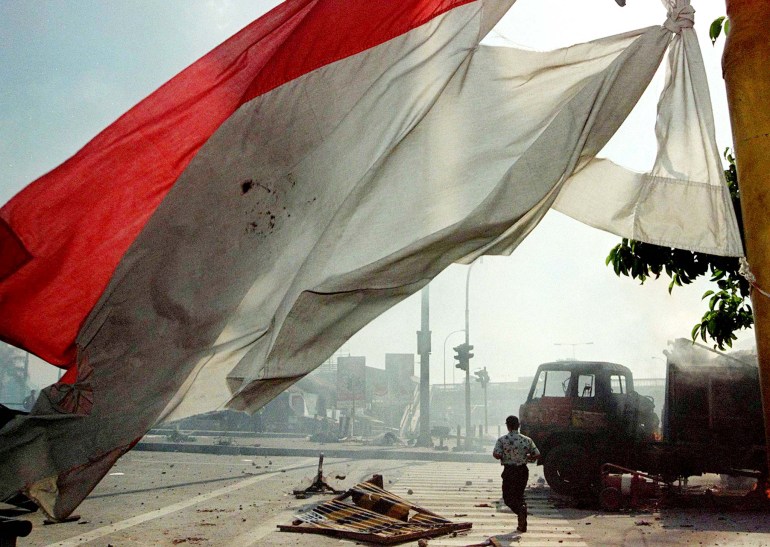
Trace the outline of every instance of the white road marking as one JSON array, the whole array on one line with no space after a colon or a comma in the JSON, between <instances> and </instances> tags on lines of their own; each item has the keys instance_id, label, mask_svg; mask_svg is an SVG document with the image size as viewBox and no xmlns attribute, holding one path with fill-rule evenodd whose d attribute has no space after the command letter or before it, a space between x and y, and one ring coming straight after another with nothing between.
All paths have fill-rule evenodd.
<instances>
[{"instance_id":1,"label":"white road marking","mask_svg":"<svg viewBox=\"0 0 770 547\"><path fill-rule=\"evenodd\" d=\"M152 520L156 519L206 501L252 485L280 474L282 472L305 466L317 462L317 458L309 458L289 466L283 467L267 473L251 477L225 487L152 511L106 526L98 528L87 533L59 542L51 544L45 547L73 547L143 523Z\"/></svg>"},{"instance_id":2,"label":"white road marking","mask_svg":"<svg viewBox=\"0 0 770 547\"><path fill-rule=\"evenodd\" d=\"M458 533L454 538L450 535L430 539L431 547L453 547L482 543L491 536L513 534L517 524L515 515L505 506L498 508L497 503L501 496L500 488L499 467L492 464L462 464L462 469L458 469L458 463L441 463L413 466L390 489L393 493L456 522L473 522L473 528L466 533ZM529 488L526 495L529 508L528 531L517 538L516 545L523 547L583 547L587 545L568 520L561 518L561 513L550 504L545 490ZM472 484L465 484L470 476ZM482 504L489 506L475 507Z\"/></svg>"}]
</instances>

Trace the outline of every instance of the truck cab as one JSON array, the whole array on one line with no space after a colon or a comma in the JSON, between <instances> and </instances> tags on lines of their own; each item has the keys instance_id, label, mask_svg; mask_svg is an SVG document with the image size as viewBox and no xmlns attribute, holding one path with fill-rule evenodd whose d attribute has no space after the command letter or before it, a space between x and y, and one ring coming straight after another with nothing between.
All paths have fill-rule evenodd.
<instances>
[{"instance_id":1,"label":"truck cab","mask_svg":"<svg viewBox=\"0 0 770 547\"><path fill-rule=\"evenodd\" d=\"M558 493L577 494L599 480L599 469L602 463L611 462L622 464L628 463L635 443L653 440L658 436L659 419L654 410L654 403L651 398L641 396L634 391L632 372L626 367L617 363L577 361L558 361L540 365L534 378L527 400L520 408L521 431L532 438L542 453L538 463L544 465L544 475L552 489Z\"/></svg>"}]
</instances>

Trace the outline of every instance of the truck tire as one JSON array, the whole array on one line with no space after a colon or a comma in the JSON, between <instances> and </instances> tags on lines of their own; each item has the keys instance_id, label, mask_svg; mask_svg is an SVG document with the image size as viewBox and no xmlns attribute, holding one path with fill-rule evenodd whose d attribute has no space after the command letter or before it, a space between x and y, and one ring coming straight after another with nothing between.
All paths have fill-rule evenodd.
<instances>
[{"instance_id":1,"label":"truck tire","mask_svg":"<svg viewBox=\"0 0 770 547\"><path fill-rule=\"evenodd\" d=\"M552 490L559 494L576 495L586 490L590 484L591 480L590 471L592 467L584 448L575 444L565 444L556 446L548 452L544 462L544 472L545 478Z\"/></svg>"}]
</instances>

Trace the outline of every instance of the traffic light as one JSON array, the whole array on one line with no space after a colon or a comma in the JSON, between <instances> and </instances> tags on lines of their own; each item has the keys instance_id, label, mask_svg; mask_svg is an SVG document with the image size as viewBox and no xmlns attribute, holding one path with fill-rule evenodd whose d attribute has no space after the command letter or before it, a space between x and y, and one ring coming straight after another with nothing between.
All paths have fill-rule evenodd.
<instances>
[{"instance_id":1,"label":"traffic light","mask_svg":"<svg viewBox=\"0 0 770 547\"><path fill-rule=\"evenodd\" d=\"M455 358L458 362L454 365L458 368L465 371L469 371L469 361L475 355L472 353L470 353L474 346L469 344L463 343L453 348L456 353Z\"/></svg>"},{"instance_id":2,"label":"traffic light","mask_svg":"<svg viewBox=\"0 0 770 547\"><path fill-rule=\"evenodd\" d=\"M485 366L484 368L476 371L474 373L476 376L476 381L481 383L482 388L486 388L486 386L489 382L490 379L487 371Z\"/></svg>"}]
</instances>

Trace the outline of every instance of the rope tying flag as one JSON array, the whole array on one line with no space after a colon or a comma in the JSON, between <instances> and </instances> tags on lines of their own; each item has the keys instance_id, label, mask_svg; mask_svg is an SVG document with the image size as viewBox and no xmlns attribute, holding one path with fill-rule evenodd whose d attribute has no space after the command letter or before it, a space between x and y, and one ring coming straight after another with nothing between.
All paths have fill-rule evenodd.
<instances>
[{"instance_id":1,"label":"rope tying flag","mask_svg":"<svg viewBox=\"0 0 770 547\"><path fill-rule=\"evenodd\" d=\"M676 34L681 34L682 29L689 28L693 28L694 24L694 8L690 5L688 0L685 0L685 4L669 9L667 21L663 25L665 28Z\"/></svg>"},{"instance_id":2,"label":"rope tying flag","mask_svg":"<svg viewBox=\"0 0 770 547\"><path fill-rule=\"evenodd\" d=\"M760 288L756 281L756 277L751 271L748 261L745 256L739 258L740 263L739 274L743 276L750 284L752 288L760 293L764 296L770 298L770 293Z\"/></svg>"}]
</instances>

